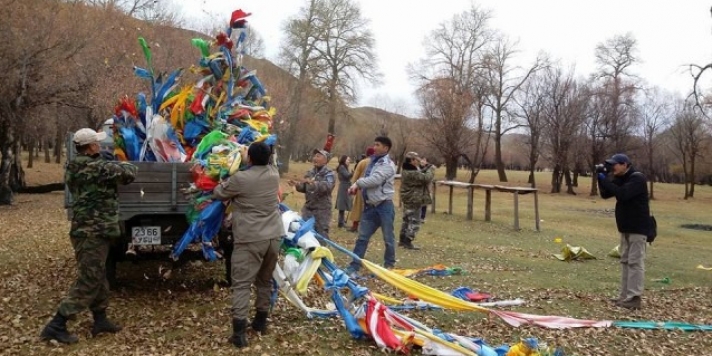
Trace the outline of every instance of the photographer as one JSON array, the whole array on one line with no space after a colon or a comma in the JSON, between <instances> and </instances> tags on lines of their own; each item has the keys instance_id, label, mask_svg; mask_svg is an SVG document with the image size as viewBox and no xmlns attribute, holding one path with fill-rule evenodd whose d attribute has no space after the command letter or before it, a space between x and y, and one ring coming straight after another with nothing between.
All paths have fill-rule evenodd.
<instances>
[{"instance_id":1,"label":"photographer","mask_svg":"<svg viewBox=\"0 0 712 356\"><path fill-rule=\"evenodd\" d=\"M639 309L641 305L641 297L644 286L644 262L646 250L647 235L650 229L649 197L647 188L645 175L634 170L628 157L624 154L616 154L607 160L605 165L598 165L596 169L600 194L603 199L615 197L617 201L615 211L617 228L620 233L620 244L621 282L619 296L610 300L616 305L628 309Z\"/></svg>"},{"instance_id":2,"label":"photographer","mask_svg":"<svg viewBox=\"0 0 712 356\"><path fill-rule=\"evenodd\" d=\"M403 218L400 234L399 246L412 250L420 250L417 246L413 245L413 241L420 228L421 220L420 216L422 206L432 203L429 192L429 188L434 176L434 170L433 166L427 163L423 164L419 156L416 152L408 152L405 156L401 171L402 177L400 192L400 197L404 207Z\"/></svg>"}]
</instances>

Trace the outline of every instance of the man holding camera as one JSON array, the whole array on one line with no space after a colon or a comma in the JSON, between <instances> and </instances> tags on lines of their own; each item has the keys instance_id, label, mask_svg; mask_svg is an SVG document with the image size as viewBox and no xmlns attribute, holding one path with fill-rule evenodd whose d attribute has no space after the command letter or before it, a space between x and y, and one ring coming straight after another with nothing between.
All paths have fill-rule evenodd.
<instances>
[{"instance_id":1,"label":"man holding camera","mask_svg":"<svg viewBox=\"0 0 712 356\"><path fill-rule=\"evenodd\" d=\"M602 165L596 167L600 194L603 199L615 197L617 201L615 211L617 228L620 233L620 245L621 281L619 297L611 299L617 306L629 309L639 309L641 305L641 297L644 287L644 262L646 250L647 236L651 228L651 223L649 207L649 198L645 175L634 170L628 157L624 154L615 154Z\"/></svg>"},{"instance_id":2,"label":"man holding camera","mask_svg":"<svg viewBox=\"0 0 712 356\"><path fill-rule=\"evenodd\" d=\"M402 167L402 180L400 190L400 199L404 206L403 219L400 232L399 246L412 250L420 250L413 243L421 223L421 208L426 205L432 203L429 192L429 188L434 176L434 170L432 165L422 162L419 156L416 152L408 152L405 157Z\"/></svg>"}]
</instances>

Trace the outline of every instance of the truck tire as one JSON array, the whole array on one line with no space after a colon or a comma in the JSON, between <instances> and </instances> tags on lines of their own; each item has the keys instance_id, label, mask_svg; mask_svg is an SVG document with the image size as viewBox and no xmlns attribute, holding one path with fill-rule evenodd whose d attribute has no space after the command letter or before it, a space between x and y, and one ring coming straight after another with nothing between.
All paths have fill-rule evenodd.
<instances>
[{"instance_id":1,"label":"truck tire","mask_svg":"<svg viewBox=\"0 0 712 356\"><path fill-rule=\"evenodd\" d=\"M116 269L118 261L122 259L123 254L126 249L128 245L124 243L111 244L111 246L107 257L106 266L106 275L110 290L115 290L118 288L118 284L116 276Z\"/></svg>"}]
</instances>

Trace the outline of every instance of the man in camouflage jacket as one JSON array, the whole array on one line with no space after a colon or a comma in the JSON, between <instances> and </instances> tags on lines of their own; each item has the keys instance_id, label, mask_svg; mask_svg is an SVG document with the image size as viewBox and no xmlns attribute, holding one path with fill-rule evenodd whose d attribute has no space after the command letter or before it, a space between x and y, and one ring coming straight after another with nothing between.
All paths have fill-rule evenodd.
<instances>
[{"instance_id":1,"label":"man in camouflage jacket","mask_svg":"<svg viewBox=\"0 0 712 356\"><path fill-rule=\"evenodd\" d=\"M122 329L107 319L105 310L108 306L109 288L106 276L106 262L109 251L111 240L120 236L117 192L118 184L128 184L133 181L137 172L137 167L129 163L109 161L100 155L100 142L106 138L106 132L98 133L91 129L85 128L76 132L73 139L78 155L66 165L65 182L73 198L70 238L77 262L78 276L76 281L65 298L60 304L56 314L41 332L41 338L45 340L53 339L66 344L78 342L78 338L68 332L66 325L68 319L73 319L75 315L87 308L93 312L94 322L91 332L93 336L105 332L115 333Z\"/></svg>"},{"instance_id":2,"label":"man in camouflage jacket","mask_svg":"<svg viewBox=\"0 0 712 356\"><path fill-rule=\"evenodd\" d=\"M417 152L408 152L402 165L401 176L400 198L404 207L403 218L400 233L399 245L407 249L418 250L419 248L412 244L420 227L421 221L420 217L421 213L421 207L432 203L431 197L429 193L429 188L434 176L434 169L432 165L426 165L421 167L421 163Z\"/></svg>"},{"instance_id":3,"label":"man in camouflage jacket","mask_svg":"<svg viewBox=\"0 0 712 356\"><path fill-rule=\"evenodd\" d=\"M332 194L335 184L335 176L332 170L326 167L331 154L324 150L315 149L313 152L313 160L314 168L308 171L305 175L304 179L298 181L290 180L288 184L295 187L298 192L305 193L306 201L301 211L302 219L307 220L313 216L315 219L315 228L316 232L328 239L329 227L331 219Z\"/></svg>"}]
</instances>

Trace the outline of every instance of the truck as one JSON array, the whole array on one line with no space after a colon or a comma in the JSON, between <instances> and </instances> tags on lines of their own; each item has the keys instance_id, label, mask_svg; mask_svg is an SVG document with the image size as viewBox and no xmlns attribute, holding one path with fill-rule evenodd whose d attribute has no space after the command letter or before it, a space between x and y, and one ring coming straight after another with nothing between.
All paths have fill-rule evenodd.
<instances>
[{"instance_id":1,"label":"truck","mask_svg":"<svg viewBox=\"0 0 712 356\"><path fill-rule=\"evenodd\" d=\"M192 182L191 163L141 162L130 162L138 167L138 172L134 181L127 185L119 185L118 192L119 220L121 236L112 243L106 265L108 282L113 289L117 286L116 271L118 262L159 259L164 259L171 262L172 268L176 268L190 260L202 258L202 254L185 251L177 261L170 259L163 252L170 252L171 248L183 235L189 226L187 215L191 202L183 192ZM225 277L227 284L230 284L230 259L232 252L231 232L222 228L218 237L218 249L222 250L222 254L225 261ZM71 221L73 199L66 185L64 206L67 211L67 218ZM102 129L109 135L101 144L103 151L113 151L113 139L110 131L106 126ZM73 133L69 133L66 142L67 156L69 161L77 155L72 141ZM135 255L126 253L130 243L138 247Z\"/></svg>"}]
</instances>

